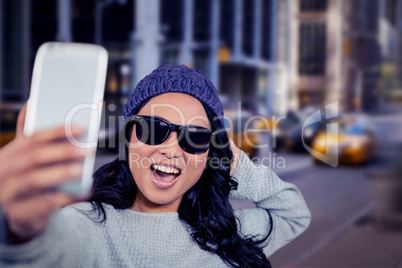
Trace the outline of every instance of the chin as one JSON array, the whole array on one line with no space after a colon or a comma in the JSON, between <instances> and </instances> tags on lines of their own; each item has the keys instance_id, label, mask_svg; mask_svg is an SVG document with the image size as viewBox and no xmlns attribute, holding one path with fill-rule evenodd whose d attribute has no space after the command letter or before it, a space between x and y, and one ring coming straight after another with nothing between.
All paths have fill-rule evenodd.
<instances>
[{"instance_id":1,"label":"chin","mask_svg":"<svg viewBox=\"0 0 402 268\"><path fill-rule=\"evenodd\" d=\"M152 193L151 195L147 196L145 196L148 201L158 206L169 206L173 205L173 203L179 199L181 200L181 197L174 197L160 193Z\"/></svg>"}]
</instances>

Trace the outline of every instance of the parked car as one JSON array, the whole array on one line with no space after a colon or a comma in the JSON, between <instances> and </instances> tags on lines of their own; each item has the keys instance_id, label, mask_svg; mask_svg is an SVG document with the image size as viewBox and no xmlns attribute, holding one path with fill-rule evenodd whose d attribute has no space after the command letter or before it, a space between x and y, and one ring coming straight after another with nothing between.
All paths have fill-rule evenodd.
<instances>
[{"instance_id":1,"label":"parked car","mask_svg":"<svg viewBox=\"0 0 402 268\"><path fill-rule=\"evenodd\" d=\"M2 147L14 139L16 134L16 128L19 111L20 111L23 105L22 104L12 103L14 104L7 103L4 103L0 104L0 147Z\"/></svg>"},{"instance_id":2,"label":"parked car","mask_svg":"<svg viewBox=\"0 0 402 268\"><path fill-rule=\"evenodd\" d=\"M286 118L279 123L280 133L280 139L283 147L291 151L301 151L306 152L305 147L306 145L310 147L313 141L320 131L321 132L326 127L326 123L319 118L320 114L314 113L310 111L298 112L292 112L287 114ZM303 128L303 124L306 124L304 130Z\"/></svg>"},{"instance_id":3,"label":"parked car","mask_svg":"<svg viewBox=\"0 0 402 268\"><path fill-rule=\"evenodd\" d=\"M321 157L328 158L338 158L338 162L342 164L350 164L359 165L367 163L373 159L376 145L375 131L371 123L366 116L349 116L338 121L338 131L336 131L336 124L332 129L331 127L326 131L321 132L314 141L312 147L313 150L322 154ZM313 155L312 156L316 163L321 163L320 159ZM338 150L334 150L337 145Z\"/></svg>"},{"instance_id":4,"label":"parked car","mask_svg":"<svg viewBox=\"0 0 402 268\"><path fill-rule=\"evenodd\" d=\"M301 120L302 120L300 115L294 111L288 111L286 115L277 122L275 139L274 150L278 151L285 147L290 147L292 146L291 142L288 137L289 137L291 130L294 129L298 128L301 124ZM285 146L285 141L287 144L287 146Z\"/></svg>"}]
</instances>

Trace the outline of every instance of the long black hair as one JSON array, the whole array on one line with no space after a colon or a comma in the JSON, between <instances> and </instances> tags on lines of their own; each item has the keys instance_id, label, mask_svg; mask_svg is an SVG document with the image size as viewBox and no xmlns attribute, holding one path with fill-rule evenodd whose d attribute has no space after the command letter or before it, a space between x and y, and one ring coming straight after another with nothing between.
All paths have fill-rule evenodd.
<instances>
[{"instance_id":1,"label":"long black hair","mask_svg":"<svg viewBox=\"0 0 402 268\"><path fill-rule=\"evenodd\" d=\"M203 106L209 118L212 128L216 133L211 144L205 170L196 184L185 193L178 210L179 218L190 226L192 231L191 235L193 239L202 249L219 255L224 262L233 267L271 267L261 247L268 237L268 233L263 239L257 240L254 236L243 237L238 233L237 222L233 209L229 201L229 192L237 188L237 182L230 177L230 165L233 155L229 145L229 137L221 121L208 107ZM94 209L102 219L102 221L106 220L106 214L102 203L107 203L118 209L129 209L134 203L137 191L137 187L132 176L127 162L117 159L101 167L94 175L95 182L91 201Z\"/></svg>"}]
</instances>

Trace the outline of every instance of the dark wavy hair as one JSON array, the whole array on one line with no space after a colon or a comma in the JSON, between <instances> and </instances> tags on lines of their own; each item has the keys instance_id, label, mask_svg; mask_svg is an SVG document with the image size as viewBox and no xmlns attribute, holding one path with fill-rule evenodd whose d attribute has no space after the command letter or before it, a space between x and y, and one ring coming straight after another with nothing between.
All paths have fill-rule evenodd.
<instances>
[{"instance_id":1,"label":"dark wavy hair","mask_svg":"<svg viewBox=\"0 0 402 268\"><path fill-rule=\"evenodd\" d=\"M251 236L243 237L238 233L237 222L233 209L229 201L229 194L231 190L237 189L237 182L230 177L230 164L232 160L233 154L229 146L229 138L221 120L211 120L212 118L217 119L216 115L211 110L204 106L213 130L216 131L211 145L205 170L196 184L185 193L178 210L179 218L190 226L192 231L191 235L193 239L202 249L219 255L224 262L233 267L272 267L262 250L261 245L268 239L269 233L261 240ZM133 206L137 191L137 187L129 169L128 163L119 159L105 165L98 169L94 176L93 194L90 200L93 206L93 211L98 212L98 219L102 222L106 220L106 214L102 203L110 204L116 209L127 209ZM212 164L210 159L214 159Z\"/></svg>"}]
</instances>

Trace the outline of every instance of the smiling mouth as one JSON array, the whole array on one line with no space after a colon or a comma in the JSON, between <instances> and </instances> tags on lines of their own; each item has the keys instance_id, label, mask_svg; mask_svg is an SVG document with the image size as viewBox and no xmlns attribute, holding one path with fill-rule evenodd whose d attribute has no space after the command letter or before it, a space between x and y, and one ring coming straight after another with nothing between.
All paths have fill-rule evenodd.
<instances>
[{"instance_id":1,"label":"smiling mouth","mask_svg":"<svg viewBox=\"0 0 402 268\"><path fill-rule=\"evenodd\" d=\"M153 164L151 167L151 170L158 173L171 175L172 174L179 176L179 175L181 172L182 171L178 168L171 166L166 166L157 164Z\"/></svg>"},{"instance_id":2,"label":"smiling mouth","mask_svg":"<svg viewBox=\"0 0 402 268\"><path fill-rule=\"evenodd\" d=\"M169 166L158 164L152 164L150 170L151 168L151 179L153 183L154 183L156 187L164 189L172 187L177 181L181 173L181 169L177 167L173 166Z\"/></svg>"}]
</instances>

